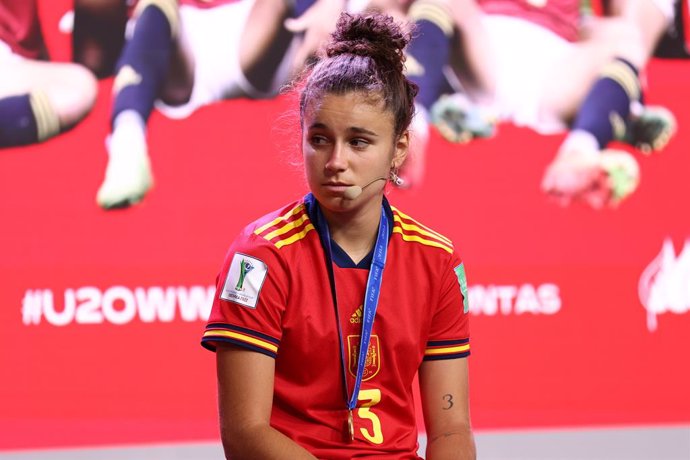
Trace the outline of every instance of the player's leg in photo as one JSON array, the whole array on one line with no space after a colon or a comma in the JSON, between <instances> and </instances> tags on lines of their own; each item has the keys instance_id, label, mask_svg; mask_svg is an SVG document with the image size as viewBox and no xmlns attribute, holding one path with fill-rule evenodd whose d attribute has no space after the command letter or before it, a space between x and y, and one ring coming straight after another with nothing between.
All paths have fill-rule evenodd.
<instances>
[{"instance_id":1,"label":"player's leg in photo","mask_svg":"<svg viewBox=\"0 0 690 460\"><path fill-rule=\"evenodd\" d=\"M112 132L106 142L109 156L104 180L97 193L97 203L105 209L126 207L139 202L153 185L153 181L146 138L146 126L156 100L159 96L170 67L179 28L178 6L176 0L146 0L138 3L132 21L131 31L119 60L113 86L113 103L111 115Z\"/></svg>"},{"instance_id":2,"label":"player's leg in photo","mask_svg":"<svg viewBox=\"0 0 690 460\"><path fill-rule=\"evenodd\" d=\"M74 0L74 20L72 30L72 60L85 66L96 74L97 78L105 78L113 75L117 61L125 43L125 29L127 21L127 0Z\"/></svg>"},{"instance_id":3,"label":"player's leg in photo","mask_svg":"<svg viewBox=\"0 0 690 460\"><path fill-rule=\"evenodd\" d=\"M643 90L639 76L669 20L653 0L615 2L619 8L611 18L596 21L592 27L591 36L579 49L579 57L572 60L586 75L580 82L592 82L572 91L560 91L561 114L566 120L570 116L568 111L575 109L570 133L561 146L555 159L547 169L542 185L546 192L557 196L565 204L578 196L595 208L617 204L633 192L639 180L639 169L635 159L625 152L606 149L613 140L626 142L646 152L662 149L675 131L675 120L672 114L662 107L648 107L644 105ZM560 81L574 81L564 75ZM571 98L563 104L563 96ZM591 71L597 72L592 79Z\"/></svg>"},{"instance_id":4,"label":"player's leg in photo","mask_svg":"<svg viewBox=\"0 0 690 460\"><path fill-rule=\"evenodd\" d=\"M0 147L20 146L44 141L73 127L89 113L95 101L97 90L95 78L88 70L76 64L35 61L19 58L10 62L4 62L0 59L3 70L0 74Z\"/></svg>"}]
</instances>

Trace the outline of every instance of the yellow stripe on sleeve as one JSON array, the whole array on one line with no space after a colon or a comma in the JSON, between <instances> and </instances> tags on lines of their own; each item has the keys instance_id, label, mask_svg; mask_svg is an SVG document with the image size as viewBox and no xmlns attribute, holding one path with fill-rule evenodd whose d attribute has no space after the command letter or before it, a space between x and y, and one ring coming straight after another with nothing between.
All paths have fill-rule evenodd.
<instances>
[{"instance_id":1,"label":"yellow stripe on sleeve","mask_svg":"<svg viewBox=\"0 0 690 460\"><path fill-rule=\"evenodd\" d=\"M423 229L430 233L430 234L446 243L447 245L452 246L451 240L437 232L426 226L417 221L413 218L394 207L391 207L394 212L394 220L396 214L400 217L405 219L411 222L418 227Z\"/></svg>"},{"instance_id":2,"label":"yellow stripe on sleeve","mask_svg":"<svg viewBox=\"0 0 690 460\"><path fill-rule=\"evenodd\" d=\"M452 243L449 242L449 240L439 238L435 233L428 231L423 228L413 224L409 224L404 222L396 215L394 217L394 221L399 223L402 229L415 232L436 239L440 239L441 243L452 246Z\"/></svg>"},{"instance_id":3,"label":"yellow stripe on sleeve","mask_svg":"<svg viewBox=\"0 0 690 460\"><path fill-rule=\"evenodd\" d=\"M222 330L215 329L204 332L204 338L223 337L232 338L251 344L255 345L273 352L273 353L277 353L278 347L272 343L268 342L246 335L234 331Z\"/></svg>"},{"instance_id":4,"label":"yellow stripe on sleeve","mask_svg":"<svg viewBox=\"0 0 690 460\"><path fill-rule=\"evenodd\" d=\"M470 347L469 343L461 345L452 347L438 348L434 348L425 350L425 355L429 356L445 354L454 354L463 352L468 351Z\"/></svg>"},{"instance_id":5,"label":"yellow stripe on sleeve","mask_svg":"<svg viewBox=\"0 0 690 460\"><path fill-rule=\"evenodd\" d=\"M260 227L253 232L258 235L266 230L271 227L278 224L282 221L286 221L296 214L304 210L304 205L300 204L291 210L287 213L276 218L272 221Z\"/></svg>"},{"instance_id":6,"label":"yellow stripe on sleeve","mask_svg":"<svg viewBox=\"0 0 690 460\"><path fill-rule=\"evenodd\" d=\"M270 240L277 236L284 234L292 230L298 228L304 221L308 220L308 216L305 212L300 218L293 221L287 223L281 227L271 232L264 236L265 239Z\"/></svg>"},{"instance_id":7,"label":"yellow stripe on sleeve","mask_svg":"<svg viewBox=\"0 0 690 460\"><path fill-rule=\"evenodd\" d=\"M280 249L282 247L293 243L305 237L309 231L314 230L314 226L310 223L300 232L296 233L290 237L276 242L275 246Z\"/></svg>"},{"instance_id":8,"label":"yellow stripe on sleeve","mask_svg":"<svg viewBox=\"0 0 690 460\"><path fill-rule=\"evenodd\" d=\"M417 242L424 245L441 248L447 252L452 254L453 250L452 248L440 243L436 241L426 239L413 235L409 235L404 233L400 227L394 227L393 233L399 233L404 241L413 242Z\"/></svg>"}]
</instances>

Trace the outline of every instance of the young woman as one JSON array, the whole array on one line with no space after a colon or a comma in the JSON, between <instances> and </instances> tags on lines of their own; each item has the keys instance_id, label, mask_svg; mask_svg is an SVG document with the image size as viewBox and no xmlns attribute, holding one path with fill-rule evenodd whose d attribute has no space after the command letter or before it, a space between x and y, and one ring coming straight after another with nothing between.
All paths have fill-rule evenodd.
<instances>
[{"instance_id":1,"label":"young woman","mask_svg":"<svg viewBox=\"0 0 690 460\"><path fill-rule=\"evenodd\" d=\"M222 440L227 458L313 458L346 459L357 457L417 459L417 432L413 394L413 379L418 372L428 441L427 459L475 458L468 406L468 369L469 341L467 291L464 267L449 240L391 206L383 194L388 180L394 180L407 153L416 87L403 76L403 50L410 37L388 16L379 15L364 16L343 14L323 59L308 72L301 85L300 108L305 170L311 194L247 226L231 247L219 277L211 316L202 340L203 346L216 351Z\"/></svg>"}]
</instances>

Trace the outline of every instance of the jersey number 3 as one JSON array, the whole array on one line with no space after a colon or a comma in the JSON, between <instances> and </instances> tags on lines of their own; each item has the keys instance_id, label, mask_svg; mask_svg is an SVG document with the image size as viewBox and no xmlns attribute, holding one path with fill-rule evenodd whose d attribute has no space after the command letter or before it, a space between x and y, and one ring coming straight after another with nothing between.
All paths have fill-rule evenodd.
<instances>
[{"instance_id":1,"label":"jersey number 3","mask_svg":"<svg viewBox=\"0 0 690 460\"><path fill-rule=\"evenodd\" d=\"M377 415L373 413L370 409L381 401L381 393L380 389L368 389L366 390L361 390L358 395L358 401L362 402L362 406L357 409L357 416L363 419L370 420L372 425L371 432L368 429L360 428L361 435L370 442L377 445L383 443L383 434L381 428L381 422Z\"/></svg>"}]
</instances>

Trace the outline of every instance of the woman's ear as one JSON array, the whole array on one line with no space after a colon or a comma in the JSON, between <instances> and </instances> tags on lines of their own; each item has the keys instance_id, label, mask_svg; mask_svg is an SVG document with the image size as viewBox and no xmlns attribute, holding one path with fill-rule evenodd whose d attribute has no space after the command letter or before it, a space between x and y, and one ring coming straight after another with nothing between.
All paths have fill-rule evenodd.
<instances>
[{"instance_id":1,"label":"woman's ear","mask_svg":"<svg viewBox=\"0 0 690 460\"><path fill-rule=\"evenodd\" d=\"M405 130L397 140L395 146L395 150L393 158L391 164L391 168L396 170L401 167L408 153L409 146L410 140L410 135L409 130Z\"/></svg>"}]
</instances>

